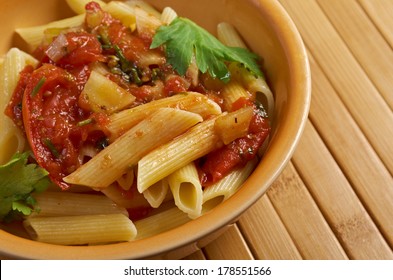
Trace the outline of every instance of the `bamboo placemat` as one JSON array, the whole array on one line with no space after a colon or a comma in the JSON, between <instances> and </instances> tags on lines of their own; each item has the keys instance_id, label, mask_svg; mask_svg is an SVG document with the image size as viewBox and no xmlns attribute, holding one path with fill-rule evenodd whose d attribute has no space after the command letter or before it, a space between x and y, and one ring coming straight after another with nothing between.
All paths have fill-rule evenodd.
<instances>
[{"instance_id":1,"label":"bamboo placemat","mask_svg":"<svg viewBox=\"0 0 393 280\"><path fill-rule=\"evenodd\" d=\"M192 255L187 259L393 259L393 73L393 0L279 0L300 31L308 51L312 76L312 101L309 118L302 138L292 160L267 193L253 206L226 232L216 240Z\"/></svg>"}]
</instances>

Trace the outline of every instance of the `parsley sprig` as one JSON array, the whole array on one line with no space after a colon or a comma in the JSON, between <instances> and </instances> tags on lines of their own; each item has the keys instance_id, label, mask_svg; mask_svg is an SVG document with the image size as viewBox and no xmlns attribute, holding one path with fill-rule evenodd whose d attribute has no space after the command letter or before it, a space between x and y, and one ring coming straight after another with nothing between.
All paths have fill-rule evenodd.
<instances>
[{"instance_id":1,"label":"parsley sprig","mask_svg":"<svg viewBox=\"0 0 393 280\"><path fill-rule=\"evenodd\" d=\"M258 62L259 57L255 54L243 48L231 47L226 46L207 31L190 20L182 17L177 17L169 26L161 26L157 31L152 41L151 48L156 48L164 44L167 60L181 76L185 74L191 62L193 55L195 55L196 63L199 69L203 73L208 72L213 78L217 78L225 82L230 81L230 72L227 67L226 62L239 62L256 76L263 76L259 67Z\"/></svg>"},{"instance_id":2,"label":"parsley sprig","mask_svg":"<svg viewBox=\"0 0 393 280\"><path fill-rule=\"evenodd\" d=\"M36 202L31 194L34 192L42 192L49 186L50 182L48 176L48 172L35 164L28 163L29 152L23 153L16 153L9 162L3 165L0 165L0 221L5 220L9 220L21 215L27 215L31 214L35 207Z\"/></svg>"}]
</instances>

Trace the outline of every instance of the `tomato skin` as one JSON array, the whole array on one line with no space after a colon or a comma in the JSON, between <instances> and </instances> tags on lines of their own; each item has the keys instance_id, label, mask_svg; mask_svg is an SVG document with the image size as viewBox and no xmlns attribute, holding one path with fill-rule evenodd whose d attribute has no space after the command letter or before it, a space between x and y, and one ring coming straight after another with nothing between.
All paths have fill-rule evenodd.
<instances>
[{"instance_id":1,"label":"tomato skin","mask_svg":"<svg viewBox=\"0 0 393 280\"><path fill-rule=\"evenodd\" d=\"M267 120L258 114L258 110L254 110L254 115L250 124L248 135L237 139L230 143L208 154L202 162L200 168L200 173L201 181L203 186L208 186L218 181L234 169L245 165L249 161L255 158L261 146L270 132L270 126Z\"/></svg>"},{"instance_id":2,"label":"tomato skin","mask_svg":"<svg viewBox=\"0 0 393 280\"><path fill-rule=\"evenodd\" d=\"M105 58L102 54L102 48L100 43L95 35L85 32L70 32L65 35L68 43L67 48L68 54L55 63L62 68L67 68L81 66L97 61L105 61Z\"/></svg>"},{"instance_id":3,"label":"tomato skin","mask_svg":"<svg viewBox=\"0 0 393 280\"><path fill-rule=\"evenodd\" d=\"M79 158L79 151L83 144L96 141L100 137L104 136L103 132L94 133L96 129L93 124L82 126L78 126L79 122L93 117L89 112L85 111L78 106L78 102L80 91L76 78L65 70L56 66L49 64L45 64L32 73L23 96L22 115L27 138L37 161L39 165L47 170L52 181L64 189L70 187L61 179L80 166ZM34 90L39 82L43 80L45 81L38 91Z\"/></svg>"}]
</instances>

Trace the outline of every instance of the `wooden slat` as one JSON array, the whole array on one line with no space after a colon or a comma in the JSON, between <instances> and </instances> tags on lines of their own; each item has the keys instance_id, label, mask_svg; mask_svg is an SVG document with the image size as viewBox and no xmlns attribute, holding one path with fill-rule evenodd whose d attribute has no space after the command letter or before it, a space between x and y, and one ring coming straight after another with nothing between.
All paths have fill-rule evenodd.
<instances>
[{"instance_id":1,"label":"wooden slat","mask_svg":"<svg viewBox=\"0 0 393 280\"><path fill-rule=\"evenodd\" d=\"M187 260L206 260L206 258L202 251L203 250L199 250L195 252L184 258L182 259Z\"/></svg>"},{"instance_id":2,"label":"wooden slat","mask_svg":"<svg viewBox=\"0 0 393 280\"><path fill-rule=\"evenodd\" d=\"M297 260L302 258L293 241L272 205L267 195L264 195L261 199L256 202L247 212L242 215L238 222L240 229L256 259L270 259L281 260L286 259L293 260Z\"/></svg>"},{"instance_id":3,"label":"wooden slat","mask_svg":"<svg viewBox=\"0 0 393 280\"><path fill-rule=\"evenodd\" d=\"M313 80L312 87L313 97L310 109L310 118L316 128L336 160L340 168L345 174L352 184L353 188L368 210L389 243L393 247L393 178L371 146L349 113L332 86L329 82L319 66L315 61L312 55L309 55L310 65L313 76Z\"/></svg>"},{"instance_id":4,"label":"wooden slat","mask_svg":"<svg viewBox=\"0 0 393 280\"><path fill-rule=\"evenodd\" d=\"M393 49L393 34L392 30L393 22L393 1L389 0L358 0L358 1L378 28L379 32L383 35Z\"/></svg>"},{"instance_id":5,"label":"wooden slat","mask_svg":"<svg viewBox=\"0 0 393 280\"><path fill-rule=\"evenodd\" d=\"M254 258L243 238L236 224L235 224L226 231L213 242L208 245L203 249L204 253L209 259L232 260L253 260Z\"/></svg>"},{"instance_id":6,"label":"wooden slat","mask_svg":"<svg viewBox=\"0 0 393 280\"><path fill-rule=\"evenodd\" d=\"M393 258L393 254L387 243L371 219L338 166L310 122L308 122L304 132L304 135L292 159L299 173L306 184L316 202L326 218L349 257L353 259L389 259Z\"/></svg>"},{"instance_id":7,"label":"wooden slat","mask_svg":"<svg viewBox=\"0 0 393 280\"><path fill-rule=\"evenodd\" d=\"M393 84L393 52L390 46L384 38L356 0L318 0L319 5L327 16L341 37L345 39L345 42L364 70L371 81L372 81L391 109L393 108L393 96L392 92Z\"/></svg>"},{"instance_id":8,"label":"wooden slat","mask_svg":"<svg viewBox=\"0 0 393 280\"><path fill-rule=\"evenodd\" d=\"M291 162L279 178L272 186L268 192L268 195L302 256L306 259L348 259L344 251L308 191L299 177Z\"/></svg>"},{"instance_id":9,"label":"wooden slat","mask_svg":"<svg viewBox=\"0 0 393 280\"><path fill-rule=\"evenodd\" d=\"M393 144L392 146L393 132L392 126L393 120L393 113L385 101L378 92L341 38L318 5L315 0L280 0L280 1L294 20L308 48L336 90L348 110L352 115L364 134L368 139L392 175L393 173Z\"/></svg>"}]
</instances>

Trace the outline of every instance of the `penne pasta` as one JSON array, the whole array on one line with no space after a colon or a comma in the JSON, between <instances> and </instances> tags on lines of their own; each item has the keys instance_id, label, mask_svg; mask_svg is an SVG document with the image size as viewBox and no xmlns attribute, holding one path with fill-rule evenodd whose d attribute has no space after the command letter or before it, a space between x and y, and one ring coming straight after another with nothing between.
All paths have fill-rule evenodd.
<instances>
[{"instance_id":1,"label":"penne pasta","mask_svg":"<svg viewBox=\"0 0 393 280\"><path fill-rule=\"evenodd\" d=\"M215 103L202 94L191 92L175 94L174 96L152 101L142 105L116 113L110 116L110 121L107 128L110 132L113 138L116 138L123 133L138 123L143 119L149 116L158 109L167 107L172 108L176 108L192 112L200 115L205 119L211 115L217 115L221 113L220 107Z\"/></svg>"},{"instance_id":2,"label":"penne pasta","mask_svg":"<svg viewBox=\"0 0 393 280\"><path fill-rule=\"evenodd\" d=\"M128 0L124 2L132 8L137 8L142 9L148 13L148 14L152 15L157 18L159 18L161 17L161 13L158 11L151 5L145 1L143 0Z\"/></svg>"},{"instance_id":3,"label":"penne pasta","mask_svg":"<svg viewBox=\"0 0 393 280\"><path fill-rule=\"evenodd\" d=\"M250 100L249 99L253 100L254 99L250 93L250 92L245 89L242 84L237 81L234 80L225 85L222 90L221 93L224 100L224 105L227 111L231 112L232 110L233 112L233 104L237 101L242 98L246 100Z\"/></svg>"},{"instance_id":4,"label":"penne pasta","mask_svg":"<svg viewBox=\"0 0 393 280\"><path fill-rule=\"evenodd\" d=\"M195 126L185 133L169 142L155 149L143 157L138 163L137 185L139 192L143 192L155 183L170 175L170 174L193 161L205 155L222 145L218 136L215 131L214 126L216 118L212 118Z\"/></svg>"},{"instance_id":5,"label":"penne pasta","mask_svg":"<svg viewBox=\"0 0 393 280\"><path fill-rule=\"evenodd\" d=\"M31 238L36 241L54 244L65 245L103 244L133 240L137 234L136 228L129 218L122 214L107 214L103 215L64 216L58 217L34 217L26 219L23 224Z\"/></svg>"},{"instance_id":6,"label":"penne pasta","mask_svg":"<svg viewBox=\"0 0 393 280\"><path fill-rule=\"evenodd\" d=\"M130 6L124 3L125 2L115 1L111 1L105 5L101 5L104 11L108 12L115 18L119 19L124 25L128 27L132 30L136 30L136 19L134 9Z\"/></svg>"},{"instance_id":7,"label":"penne pasta","mask_svg":"<svg viewBox=\"0 0 393 280\"><path fill-rule=\"evenodd\" d=\"M176 109L162 108L150 117L141 122L120 137L88 162L72 173L64 178L64 181L71 184L83 185L99 189L106 188L127 171L138 163L139 159L143 157L148 152L179 135L195 124L202 121L200 115Z\"/></svg>"},{"instance_id":8,"label":"penne pasta","mask_svg":"<svg viewBox=\"0 0 393 280\"><path fill-rule=\"evenodd\" d=\"M243 40L239 35L233 25L230 24L226 22L222 22L217 25L217 38L224 44L228 46L233 47L247 48L247 47Z\"/></svg>"},{"instance_id":9,"label":"penne pasta","mask_svg":"<svg viewBox=\"0 0 393 280\"><path fill-rule=\"evenodd\" d=\"M159 213L143 219L139 220L134 223L138 233L135 238L136 240L146 238L169 230L179 226L188 222L190 219L187 214L180 210L176 207L174 207Z\"/></svg>"},{"instance_id":10,"label":"penne pasta","mask_svg":"<svg viewBox=\"0 0 393 280\"><path fill-rule=\"evenodd\" d=\"M195 219L201 215L202 207L202 197L203 193L201 184L199 179L198 172L193 161L168 176L168 181L171 191L173 195L175 204L179 209L188 214L191 219Z\"/></svg>"},{"instance_id":11,"label":"penne pasta","mask_svg":"<svg viewBox=\"0 0 393 280\"><path fill-rule=\"evenodd\" d=\"M106 214L112 214L119 213L128 217L128 213L124 207L120 207L107 197L99 194L84 194L64 192L44 192L33 196L35 198L39 207L30 217L39 216L39 217L56 216L78 216L83 215Z\"/></svg>"},{"instance_id":12,"label":"penne pasta","mask_svg":"<svg viewBox=\"0 0 393 280\"><path fill-rule=\"evenodd\" d=\"M0 67L0 87L2 91L0 95L0 112L4 112L9 102L18 82L20 72L24 69L26 65L37 65L38 61L28 54L16 48L12 48L6 54ZM9 117L0 117L0 164L4 163L10 159L12 155L19 151L20 152L24 151L26 140L22 132Z\"/></svg>"},{"instance_id":13,"label":"penne pasta","mask_svg":"<svg viewBox=\"0 0 393 280\"><path fill-rule=\"evenodd\" d=\"M39 26L30 27L22 28L17 28L16 31L22 38L25 42L29 44L30 48L33 49L37 47L42 41L44 37L45 30L56 29L63 29L81 26L85 19L84 13L79 15L68 18L56 21L51 22L51 23Z\"/></svg>"},{"instance_id":14,"label":"penne pasta","mask_svg":"<svg viewBox=\"0 0 393 280\"><path fill-rule=\"evenodd\" d=\"M146 209L151 208L149 203L142 194L140 194L134 186L127 190L125 190L116 184L112 184L106 188L102 189L101 192L120 207L123 207L127 209Z\"/></svg>"},{"instance_id":15,"label":"penne pasta","mask_svg":"<svg viewBox=\"0 0 393 280\"><path fill-rule=\"evenodd\" d=\"M92 1L90 0L66 0L67 4L71 9L73 11L77 14L81 14L85 13L85 5ZM94 0L94 2L98 3L101 7L105 7L106 5L107 4L103 1L99 0Z\"/></svg>"},{"instance_id":16,"label":"penne pasta","mask_svg":"<svg viewBox=\"0 0 393 280\"><path fill-rule=\"evenodd\" d=\"M211 210L234 194L238 190L254 169L257 163L256 159L249 162L243 167L233 171L229 174L216 183L211 186L206 187L203 192L203 197L202 212L203 214Z\"/></svg>"},{"instance_id":17,"label":"penne pasta","mask_svg":"<svg viewBox=\"0 0 393 280\"><path fill-rule=\"evenodd\" d=\"M161 20L163 24L169 25L177 16L177 14L175 10L170 7L165 7L162 12L161 15Z\"/></svg>"},{"instance_id":18,"label":"penne pasta","mask_svg":"<svg viewBox=\"0 0 393 280\"><path fill-rule=\"evenodd\" d=\"M230 66L231 73L237 80L241 81L245 88L249 91L255 96L257 92L263 93L264 97L261 102L264 107L267 111L270 122L273 117L274 105L274 99L273 94L265 79L262 77L256 77L253 75L246 69L238 64L231 63ZM236 47L247 48L247 47L243 40L240 36L236 29L231 24L224 22L217 25L217 36L220 41L224 44L232 47Z\"/></svg>"},{"instance_id":19,"label":"penne pasta","mask_svg":"<svg viewBox=\"0 0 393 280\"><path fill-rule=\"evenodd\" d=\"M143 192L143 195L150 205L154 208L158 208L164 201L169 199L171 194L168 192L169 188L168 180L165 178L151 186Z\"/></svg>"}]
</instances>

